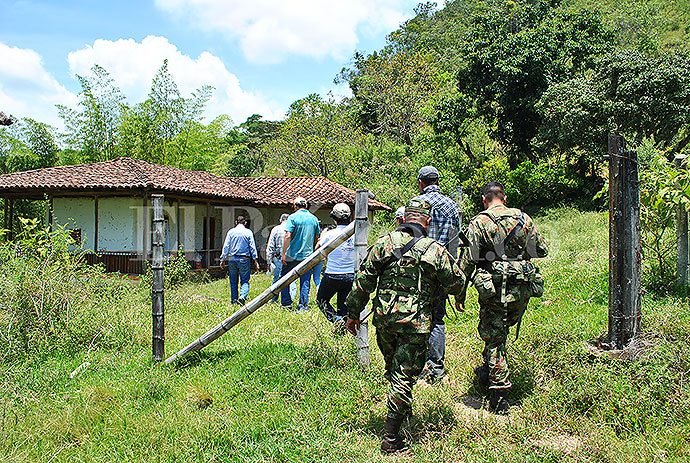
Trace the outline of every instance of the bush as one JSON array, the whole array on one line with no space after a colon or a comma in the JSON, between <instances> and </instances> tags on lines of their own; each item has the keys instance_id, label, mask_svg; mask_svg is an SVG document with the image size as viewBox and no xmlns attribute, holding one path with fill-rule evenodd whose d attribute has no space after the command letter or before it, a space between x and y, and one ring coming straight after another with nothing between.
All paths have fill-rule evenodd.
<instances>
[{"instance_id":1,"label":"bush","mask_svg":"<svg viewBox=\"0 0 690 463\"><path fill-rule=\"evenodd\" d=\"M64 228L49 232L40 227L38 219L21 219L23 228L15 242L3 243L0 247L0 297L3 302L0 306L0 362L9 361L25 357L46 354L55 350L75 351L100 346L119 346L134 341L135 323L122 300L134 293L131 284L121 277L105 274L102 267L86 265L81 252L70 252L74 242Z\"/></svg>"},{"instance_id":2,"label":"bush","mask_svg":"<svg viewBox=\"0 0 690 463\"><path fill-rule=\"evenodd\" d=\"M175 287L190 281L190 266L185 258L182 246L179 247L177 254L167 260L164 265L164 284L167 289ZM148 260L145 264L146 270L140 281L139 287L149 292L152 282L152 271Z\"/></svg>"},{"instance_id":3,"label":"bush","mask_svg":"<svg viewBox=\"0 0 690 463\"><path fill-rule=\"evenodd\" d=\"M523 162L511 170L506 157L496 156L485 162L476 170L471 178L463 183L465 195L477 209L481 210L481 199L482 189L487 182L494 180L500 182L504 185L510 206L522 208L533 204L542 205L553 205L565 200L584 196L591 200L594 190L592 186L588 185L586 180L570 170L569 166L557 162L541 161L536 165L529 161Z\"/></svg>"}]
</instances>

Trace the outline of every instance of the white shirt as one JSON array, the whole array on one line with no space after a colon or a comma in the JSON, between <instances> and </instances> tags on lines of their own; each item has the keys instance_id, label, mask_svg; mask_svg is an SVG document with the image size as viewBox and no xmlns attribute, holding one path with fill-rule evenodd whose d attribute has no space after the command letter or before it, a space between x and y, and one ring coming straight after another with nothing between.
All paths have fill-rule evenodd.
<instances>
[{"instance_id":1,"label":"white shirt","mask_svg":"<svg viewBox=\"0 0 690 463\"><path fill-rule=\"evenodd\" d=\"M325 273L328 274L350 274L355 273L355 257L354 234L331 252L328 256ZM338 225L335 229L327 231L322 234L319 242L321 247L326 245L337 237L347 225Z\"/></svg>"}]
</instances>

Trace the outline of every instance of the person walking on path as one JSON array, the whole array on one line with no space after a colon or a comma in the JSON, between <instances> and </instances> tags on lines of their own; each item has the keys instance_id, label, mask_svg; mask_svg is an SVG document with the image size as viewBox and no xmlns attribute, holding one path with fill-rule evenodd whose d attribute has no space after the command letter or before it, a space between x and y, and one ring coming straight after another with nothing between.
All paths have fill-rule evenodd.
<instances>
[{"instance_id":1,"label":"person walking on path","mask_svg":"<svg viewBox=\"0 0 690 463\"><path fill-rule=\"evenodd\" d=\"M418 187L421 194L415 198L428 202L431 206L431 219L428 231L428 236L435 240L449 251L453 259L457 259L457 239L460 228L460 212L456 203L450 198L441 194L439 184L439 172L434 166L426 166L421 168L418 174ZM446 294L442 294L433 315L429 344L429 353L426 365L421 378L429 383L435 382L446 376L445 365L445 340L446 336L444 319L446 312Z\"/></svg>"},{"instance_id":2,"label":"person walking on path","mask_svg":"<svg viewBox=\"0 0 690 463\"><path fill-rule=\"evenodd\" d=\"M245 304L249 291L249 283L251 271L250 264L253 259L256 270L260 269L257 261L258 255L253 234L250 230L245 227L246 221L245 216L238 216L236 220L236 226L228 231L226 235L220 261L221 268L223 268L225 260L228 260L228 275L230 283L231 293L231 303L236 303ZM238 278L240 283L239 296L238 298Z\"/></svg>"},{"instance_id":3,"label":"person walking on path","mask_svg":"<svg viewBox=\"0 0 690 463\"><path fill-rule=\"evenodd\" d=\"M376 328L376 339L385 361L385 377L390 382L387 404L387 413L381 449L382 453L395 453L408 449L400 435L401 422L411 410L413 386L426 361L433 310L438 304L438 297L441 288L451 294L461 293L465 285L464 275L455 261L444 247L426 235L430 220L430 205L425 201L413 199L407 203L404 225L378 239L361 265L347 300L349 315L346 329L354 335L360 324L359 315L368 302L371 293L375 293L372 305L373 323Z\"/></svg>"},{"instance_id":4,"label":"person walking on path","mask_svg":"<svg viewBox=\"0 0 690 463\"><path fill-rule=\"evenodd\" d=\"M347 307L345 301L352 287L355 269L355 255L354 236L351 236L328 255L325 272L317 293L317 304L328 320L334 324L334 329L343 333L345 326L345 320L348 314ZM351 220L351 209L346 203L338 203L333 208L330 214L336 225L335 229L324 232L316 248L324 246L337 237L347 226ZM335 310L329 301L337 294L337 304Z\"/></svg>"},{"instance_id":5,"label":"person walking on path","mask_svg":"<svg viewBox=\"0 0 690 463\"><path fill-rule=\"evenodd\" d=\"M267 243L266 252L266 259L272 267L273 283L274 283L280 279L283 264L281 258L283 242L285 235L285 224L290 214L285 213L280 216L280 223L271 230ZM294 282L290 284L290 295L296 295L296 283ZM276 295L271 302L278 302L278 296Z\"/></svg>"},{"instance_id":6,"label":"person walking on path","mask_svg":"<svg viewBox=\"0 0 690 463\"><path fill-rule=\"evenodd\" d=\"M290 215L285 225L285 235L282 250L282 266L281 277L285 275L298 265L313 252L314 248L320 237L320 231L318 219L307 210L308 202L304 197L296 197L293 203L295 212ZM300 277L300 292L297 310L308 310L310 282L312 277L312 272L308 271ZM293 304L288 286L281 293L281 306L288 308Z\"/></svg>"},{"instance_id":7,"label":"person walking on path","mask_svg":"<svg viewBox=\"0 0 690 463\"><path fill-rule=\"evenodd\" d=\"M506 353L506 342L510 326L517 325L516 334L517 339L522 317L527 307L530 297L542 297L544 281L537 267L530 260L548 255L547 241L539 234L531 218L521 210L506 207L506 197L503 185L497 182L490 182L484 187L482 199L485 210L473 218L468 227L468 239L471 245L462 253L461 268L467 281L472 281L479 295L480 317L478 328L479 334L485 344L483 352L484 363L475 369L479 384L489 388L489 411L502 414L509 410L507 395L511 385ZM462 302L465 296L465 291L458 298Z\"/></svg>"}]
</instances>

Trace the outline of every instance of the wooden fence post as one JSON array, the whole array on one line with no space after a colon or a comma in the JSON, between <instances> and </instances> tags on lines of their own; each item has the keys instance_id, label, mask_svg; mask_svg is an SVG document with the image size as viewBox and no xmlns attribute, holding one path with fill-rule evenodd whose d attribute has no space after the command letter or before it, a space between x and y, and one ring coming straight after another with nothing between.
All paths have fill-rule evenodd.
<instances>
[{"instance_id":1,"label":"wooden fence post","mask_svg":"<svg viewBox=\"0 0 690 463\"><path fill-rule=\"evenodd\" d=\"M164 260L163 260L165 237L164 236L164 195L152 195L153 216L152 221L153 234L152 241L152 312L153 325L152 336L152 353L153 361L158 362L164 360L165 356L164 349Z\"/></svg>"},{"instance_id":2,"label":"wooden fence post","mask_svg":"<svg viewBox=\"0 0 690 463\"><path fill-rule=\"evenodd\" d=\"M368 190L364 189L359 189L356 191L355 206L355 270L359 269L360 263L365 259L368 245ZM367 318L369 309L365 307L360 314L361 323L356 338L357 352L358 360L362 366L369 366L370 358L368 332L368 323Z\"/></svg>"},{"instance_id":3,"label":"wooden fence post","mask_svg":"<svg viewBox=\"0 0 690 463\"><path fill-rule=\"evenodd\" d=\"M689 240L688 223L689 217L688 213L682 206L678 206L677 215L677 268L678 280L680 285L690 285L690 267L689 250L690 244ZM675 165L677 169L687 169L687 165L682 164L688 157L685 155L676 155L675 160Z\"/></svg>"},{"instance_id":4,"label":"wooden fence post","mask_svg":"<svg viewBox=\"0 0 690 463\"><path fill-rule=\"evenodd\" d=\"M640 218L640 199L637 155L634 150L624 150L624 138L618 134L610 134L609 139L609 190L610 194L609 237L609 322L608 341L612 349L623 349L640 331L641 309L641 241Z\"/></svg>"}]
</instances>

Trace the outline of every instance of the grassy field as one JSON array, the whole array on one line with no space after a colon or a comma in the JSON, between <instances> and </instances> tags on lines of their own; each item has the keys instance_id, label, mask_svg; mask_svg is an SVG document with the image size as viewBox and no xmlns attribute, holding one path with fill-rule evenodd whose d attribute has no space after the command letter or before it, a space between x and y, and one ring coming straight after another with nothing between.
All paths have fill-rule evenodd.
<instances>
[{"instance_id":1,"label":"grassy field","mask_svg":"<svg viewBox=\"0 0 690 463\"><path fill-rule=\"evenodd\" d=\"M451 379L440 386L415 388L414 416L404 427L413 455L386 458L379 454L387 385L382 377L382 358L373 342L371 369L364 371L357 366L352 338L331 335L328 323L316 308L300 313L287 312L273 304L266 306L208 348L172 367L150 364L150 309L144 292L126 301L112 300L113 308L141 319L126 347L86 349L77 354L54 353L36 359L2 363L0 445L0 461L133 461L342 462L346 461L589 462L689 461L690 457L690 312L688 298L644 296L643 317L646 347L634 361L592 356L585 347L587 341L607 332L607 215L558 208L539 217L537 221L551 242L551 256L540 263L548 280L544 298L531 302L517 342L511 332L508 352L514 385L511 400L515 404L508 417L497 417L477 409L483 393L473 382L472 368L480 362L481 343L476 332L477 316L476 294L471 290L467 312L448 316L447 366ZM186 285L166 294L166 351L171 354L230 314L227 281ZM270 282L266 275L254 275L251 281L251 296L258 294Z\"/></svg>"}]
</instances>

